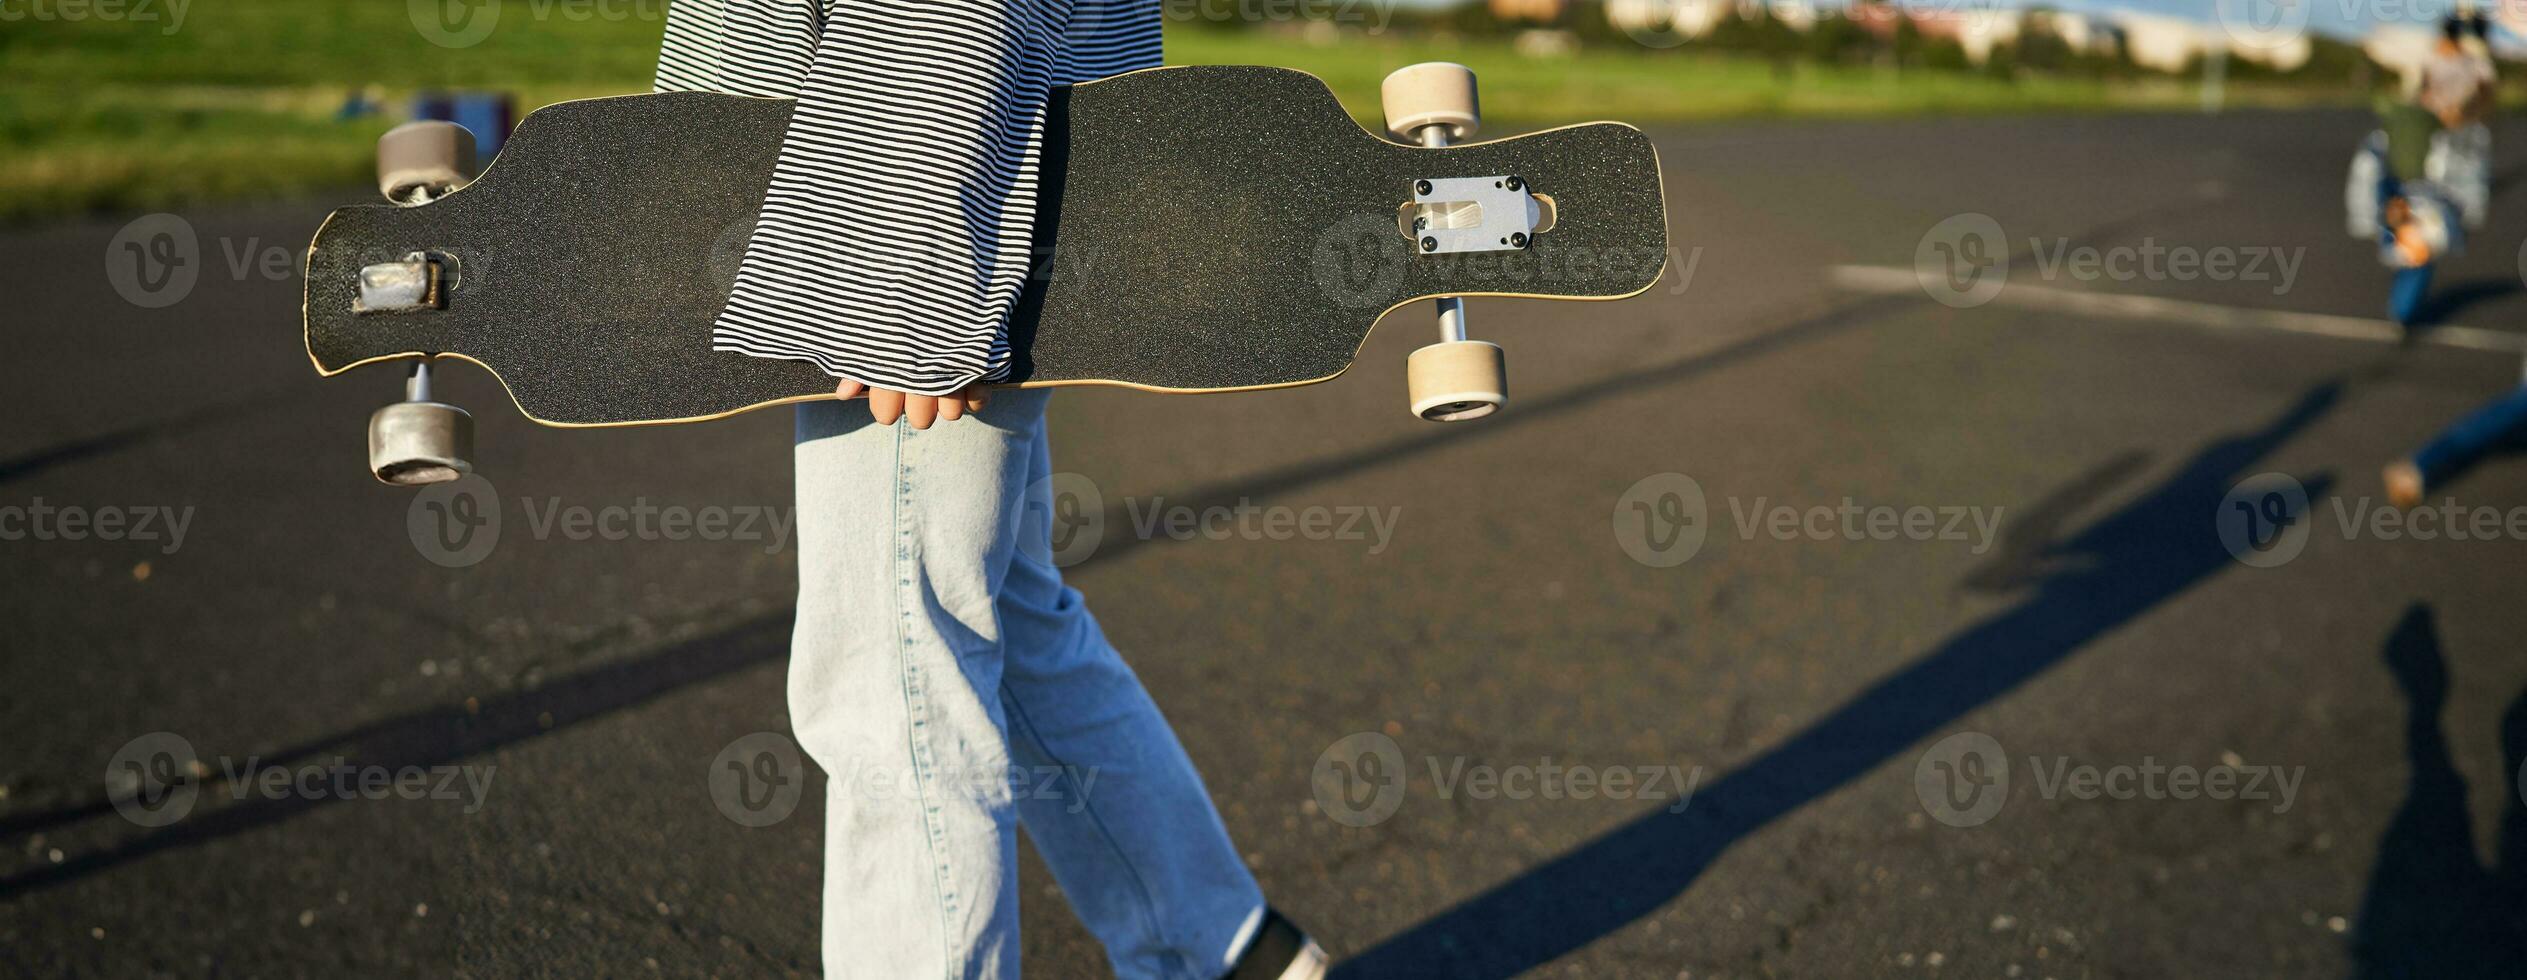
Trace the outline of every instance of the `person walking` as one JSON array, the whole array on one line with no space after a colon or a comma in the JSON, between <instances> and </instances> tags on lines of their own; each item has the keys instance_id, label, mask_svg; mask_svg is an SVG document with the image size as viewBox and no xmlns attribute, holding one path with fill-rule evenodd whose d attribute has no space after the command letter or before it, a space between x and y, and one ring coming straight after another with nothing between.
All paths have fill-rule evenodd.
<instances>
[{"instance_id":1,"label":"person walking","mask_svg":"<svg viewBox=\"0 0 2527 980\"><path fill-rule=\"evenodd\" d=\"M800 586L787 693L797 740L829 777L821 952L828 977L1006 978L1019 976L1016 832L1023 827L1122 978L1321 978L1325 952L1265 902L1173 730L1050 558L1046 391L988 389L1009 372L1008 320L1028 273L1052 89L1160 64L1160 12L1156 0L679 0L669 10L655 88L797 99L760 214L712 339L715 350L813 362L837 379L836 398L798 407L795 444Z\"/></svg>"}]
</instances>

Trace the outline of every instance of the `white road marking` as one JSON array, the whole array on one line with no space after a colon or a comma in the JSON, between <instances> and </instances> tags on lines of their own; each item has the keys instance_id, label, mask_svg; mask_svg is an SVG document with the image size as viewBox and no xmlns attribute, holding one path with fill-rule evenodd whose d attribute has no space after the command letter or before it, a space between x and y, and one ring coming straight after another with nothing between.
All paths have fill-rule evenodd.
<instances>
[{"instance_id":1,"label":"white road marking","mask_svg":"<svg viewBox=\"0 0 2527 980\"><path fill-rule=\"evenodd\" d=\"M2327 314L2237 307L2157 297L2110 293L2010 282L1989 303L2101 316L2158 321L2221 330L2266 330L2390 344L2406 341L2404 328L2385 320ZM2420 344L2527 355L2527 334L2455 325L2435 325L2423 329L2413 341ZM1830 278L1835 286L1852 291L1886 295L1914 293L1929 299L1911 268L1841 265L1830 268Z\"/></svg>"}]
</instances>

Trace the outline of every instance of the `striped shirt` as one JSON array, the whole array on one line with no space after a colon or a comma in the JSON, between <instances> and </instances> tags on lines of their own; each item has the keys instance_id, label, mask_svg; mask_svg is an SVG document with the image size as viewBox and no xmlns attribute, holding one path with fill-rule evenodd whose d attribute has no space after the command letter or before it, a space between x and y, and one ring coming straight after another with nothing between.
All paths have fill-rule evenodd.
<instances>
[{"instance_id":1,"label":"striped shirt","mask_svg":"<svg viewBox=\"0 0 2527 980\"><path fill-rule=\"evenodd\" d=\"M1158 0L675 0L669 11L655 84L658 91L703 91L798 99L760 216L712 340L715 350L813 362L837 377L915 393L946 394L978 380L1001 380L1008 370L1007 322L1028 273L1049 89L1158 64L1162 58Z\"/></svg>"}]
</instances>

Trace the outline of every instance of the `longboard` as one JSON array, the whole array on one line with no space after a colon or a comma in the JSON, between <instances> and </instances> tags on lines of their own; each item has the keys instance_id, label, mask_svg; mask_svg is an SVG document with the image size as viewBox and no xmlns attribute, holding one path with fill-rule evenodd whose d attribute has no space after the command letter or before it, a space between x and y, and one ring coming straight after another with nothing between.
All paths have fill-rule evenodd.
<instances>
[{"instance_id":1,"label":"longboard","mask_svg":"<svg viewBox=\"0 0 2527 980\"><path fill-rule=\"evenodd\" d=\"M1664 270L1668 244L1657 153L1643 133L1622 123L1595 123L1437 149L1392 142L1355 124L1322 81L1301 72L1261 66L1155 68L1057 90L1050 105L1034 267L1009 327L1014 385L1104 384L1168 392L1240 391L1324 382L1345 371L1379 317L1413 301L1450 295L1615 300L1648 290ZM472 361L496 374L526 417L556 426L689 422L833 395L834 381L813 365L710 350L711 325L726 300L765 193L794 102L707 93L659 93L558 103L529 114L480 178L429 204L348 206L331 214L308 249L304 327L307 349L320 375L385 361L446 357ZM1438 252L1411 228L1421 182L1505 178L1541 203L1549 221L1513 248ZM363 312L362 270L419 255L434 263L430 307Z\"/></svg>"}]
</instances>

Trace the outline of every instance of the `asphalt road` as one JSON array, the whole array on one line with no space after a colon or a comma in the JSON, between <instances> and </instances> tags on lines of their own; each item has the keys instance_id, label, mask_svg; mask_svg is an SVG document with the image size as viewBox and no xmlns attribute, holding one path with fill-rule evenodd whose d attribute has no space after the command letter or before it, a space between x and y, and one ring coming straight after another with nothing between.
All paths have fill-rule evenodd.
<instances>
[{"instance_id":1,"label":"asphalt road","mask_svg":"<svg viewBox=\"0 0 2527 980\"><path fill-rule=\"evenodd\" d=\"M1346 378L1306 390L1194 399L1082 390L1056 398L1057 464L1099 536L1070 573L1175 722L1266 890L1362 976L2514 976L2527 935L2527 818L2516 775L2527 749L2527 606L2519 602L2527 466L2496 456L2448 485L2469 538L2376 523L2378 466L2519 380L2519 356L2440 342L2527 327L2520 263L2527 208L2511 180L2475 250L2443 273L2447 329L2404 344L2293 331L2327 317L2234 326L2236 309L2376 318L2386 277L2339 227L2340 174L2358 116L2284 115L1725 125L1660 133L1678 251L1666 286L1625 304L1473 303L1474 331L1509 348L1517 402L1497 420L1439 428L1406 415L1401 361L1430 332L1421 309L1397 313ZM794 577L785 412L644 432L543 430L516 418L486 375L451 369L442 392L475 410L502 520L490 551L451 555L409 493L373 486L360 467L363 419L396 388L389 370L318 382L297 339L296 253L331 201L193 212L195 283L117 282L122 218L0 234L1 356L0 548L0 972L22 975L748 976L815 972L822 781L739 739L786 730L782 673ZM1102 958L1028 857L1024 951L1034 976L1095 976ZM1957 248L1962 227L2011 257L1997 298L1863 287ZM1147 515L1246 504L1322 533L1276 536L1228 511L1217 536L1141 529ZM600 533L607 512L724 514L718 533ZM134 794L131 780L190 752L189 795ZM2178 299L2130 315L2062 302L2063 295Z\"/></svg>"}]
</instances>

